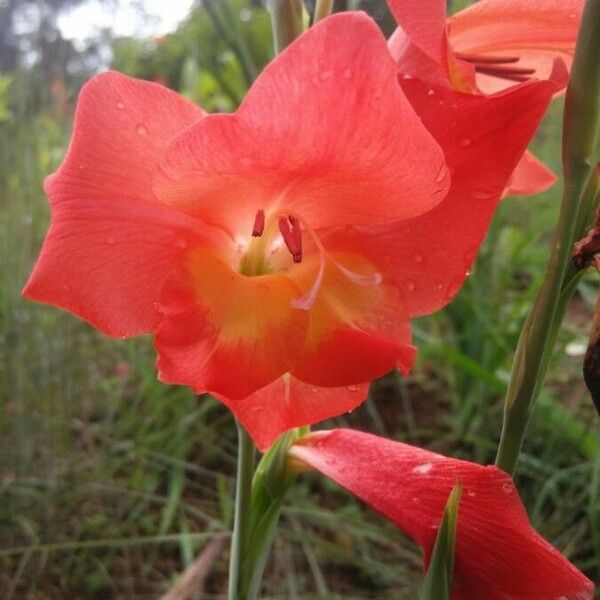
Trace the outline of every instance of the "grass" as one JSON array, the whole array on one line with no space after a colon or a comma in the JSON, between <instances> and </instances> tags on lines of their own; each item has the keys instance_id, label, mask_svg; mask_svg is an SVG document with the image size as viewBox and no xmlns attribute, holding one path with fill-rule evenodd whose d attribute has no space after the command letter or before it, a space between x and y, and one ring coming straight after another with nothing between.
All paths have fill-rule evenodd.
<instances>
[{"instance_id":1,"label":"grass","mask_svg":"<svg viewBox=\"0 0 600 600\"><path fill-rule=\"evenodd\" d=\"M59 164L68 138L69 122L50 101L34 107L25 76L11 84L11 118L0 125L0 480L0 597L5 598L152 598L165 591L210 538L228 531L231 523L236 432L231 415L211 398L197 398L186 388L164 386L156 381L150 340L116 341L107 339L68 314L21 300L20 293L37 253L49 220L41 185L44 176ZM550 233L557 213L560 185L539 197L504 200L472 274L461 293L444 312L416 322L415 335L420 351L419 367L406 382L393 375L374 383L370 400L359 409L327 424L357 427L483 463L492 461L500 429L501 403L519 330L544 270ZM580 286L557 345L552 368L529 433L517 482L534 525L594 580L600 579L600 423L580 379L582 357L565 353L566 344L585 344L597 282L591 275ZM265 583L265 598L415 598L422 577L419 549L388 524L331 484L309 474L290 493ZM560 103L556 103L535 141L536 152L556 167L559 154ZM225 555L215 564L206 598L222 597L226 579Z\"/></svg>"}]
</instances>

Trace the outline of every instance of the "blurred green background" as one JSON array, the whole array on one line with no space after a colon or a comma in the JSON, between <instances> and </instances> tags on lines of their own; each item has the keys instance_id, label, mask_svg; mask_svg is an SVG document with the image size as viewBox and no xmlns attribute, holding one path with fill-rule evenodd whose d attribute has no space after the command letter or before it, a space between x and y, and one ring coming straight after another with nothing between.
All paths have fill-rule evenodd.
<instances>
[{"instance_id":1,"label":"blurred green background","mask_svg":"<svg viewBox=\"0 0 600 600\"><path fill-rule=\"evenodd\" d=\"M81 25L94 14L91 3L107 15L116 14L123 0L0 0L0 597L44 599L159 598L208 542L231 525L236 444L233 417L214 400L156 382L150 339L110 341L67 313L21 300L20 292L39 250L49 217L41 181L59 165L66 149L77 91L89 75L110 66L129 74L162 82L212 111L231 111L242 99L250 81L272 56L269 18L260 0L209 0L193 3L189 13L169 35L152 33L152 26L130 36L102 24L91 36L68 39L60 20L78 10ZM355 412L324 424L356 427L482 463L493 461L501 420L502 398L521 325L543 275L561 191L561 184L536 197L503 200L473 272L461 293L443 312L415 323L415 338L420 350L417 369L407 381L393 374L373 384L369 400ZM584 278L570 307L528 437L517 480L534 526L593 579L600 579L600 422L581 380L581 369L596 291L596 277ZM328 482L306 474L289 494L265 582L264 598L375 598L414 599L422 576L420 550L393 527ZM555 101L532 146L554 169L559 169L561 100ZM202 598L222 598L226 587L227 550L214 561ZM361 7L376 17L388 34L393 25L383 1L337 2L336 9ZM134 11L141 16L151 3L130 1ZM467 2L452 2L453 11Z\"/></svg>"}]
</instances>

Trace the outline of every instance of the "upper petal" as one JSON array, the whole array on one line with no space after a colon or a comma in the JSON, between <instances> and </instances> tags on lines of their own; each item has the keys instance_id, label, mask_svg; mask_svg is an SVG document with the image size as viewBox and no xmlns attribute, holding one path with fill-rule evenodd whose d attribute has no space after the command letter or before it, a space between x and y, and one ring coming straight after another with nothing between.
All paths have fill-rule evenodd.
<instances>
[{"instance_id":1,"label":"upper petal","mask_svg":"<svg viewBox=\"0 0 600 600\"><path fill-rule=\"evenodd\" d=\"M368 393L368 383L337 387L321 387L303 382L286 373L274 382L260 389L248 397L240 400L231 400L224 397L219 397L232 411L245 427L260 450L265 452L279 435L292 428L308 425L351 411L364 401Z\"/></svg>"},{"instance_id":2,"label":"upper petal","mask_svg":"<svg viewBox=\"0 0 600 600\"><path fill-rule=\"evenodd\" d=\"M553 61L558 57L562 58L566 64L570 65L574 50L584 0L566 0L559 2L551 0L482 0L449 18L449 39L454 52L470 54L519 57L520 61L510 66L535 69L533 76L539 79L547 78L552 68ZM480 89L486 93L491 93L512 85L513 82L478 74L477 81Z\"/></svg>"},{"instance_id":3,"label":"upper petal","mask_svg":"<svg viewBox=\"0 0 600 600\"><path fill-rule=\"evenodd\" d=\"M159 85L132 79L117 73L105 73L90 80L81 91L76 111L73 135L66 158L58 171L47 180L45 187L51 205L52 223L34 271L24 291L28 298L56 305L82 317L109 335L124 336L154 331L159 316L154 307L159 295L160 284L184 248L206 234L206 230L195 220L155 201L149 183L160 153L166 144L186 127L202 117L202 111L178 95Z\"/></svg>"},{"instance_id":4,"label":"upper petal","mask_svg":"<svg viewBox=\"0 0 600 600\"><path fill-rule=\"evenodd\" d=\"M384 281L405 289L405 301L409 315L422 315L438 310L450 301L462 285L470 269L494 211L515 169L553 96L566 82L565 70L558 68L550 80L523 84L489 97L462 93L446 88L433 87L417 80L403 80L403 86L421 118L443 148L452 174L452 187L446 199L433 210L417 218L387 226L366 227L342 230L332 235L332 244L349 250L360 248L363 255L382 273Z\"/></svg>"},{"instance_id":5,"label":"upper petal","mask_svg":"<svg viewBox=\"0 0 600 600\"><path fill-rule=\"evenodd\" d=\"M383 37L374 22L362 13L342 13L322 20L282 52L261 74L236 114L209 116L184 133L169 146L155 183L155 190L162 200L212 223L218 223L232 233L250 230L257 210L297 212L314 228L351 223L389 222L423 213L439 202L448 190L448 175L441 151L417 117L397 84L396 71Z\"/></svg>"},{"instance_id":6,"label":"upper petal","mask_svg":"<svg viewBox=\"0 0 600 600\"><path fill-rule=\"evenodd\" d=\"M428 0L424 2L420 0L387 0L390 9L398 24L412 43L439 65L446 69L447 53L446 25L447 9L445 0Z\"/></svg>"},{"instance_id":7,"label":"upper petal","mask_svg":"<svg viewBox=\"0 0 600 600\"><path fill-rule=\"evenodd\" d=\"M448 496L456 482L464 487L458 518L453 595L454 600L544 600L563 598L567 600L592 600L595 586L532 528L510 477L498 469L446 457L411 446L357 431L340 429L329 432L316 432L298 441L289 451L294 459L319 471L356 495L393 522L421 545L428 561Z\"/></svg>"}]
</instances>

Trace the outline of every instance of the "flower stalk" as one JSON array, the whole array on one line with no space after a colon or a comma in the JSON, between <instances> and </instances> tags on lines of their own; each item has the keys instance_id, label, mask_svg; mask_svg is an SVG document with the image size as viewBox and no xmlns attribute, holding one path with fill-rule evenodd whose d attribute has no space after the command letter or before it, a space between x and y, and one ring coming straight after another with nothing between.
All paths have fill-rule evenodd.
<instances>
[{"instance_id":1,"label":"flower stalk","mask_svg":"<svg viewBox=\"0 0 600 600\"><path fill-rule=\"evenodd\" d=\"M600 0L588 0L583 13L570 80L566 95L563 137L563 169L565 182L562 203L546 275L531 310L526 319L516 350L511 377L505 400L503 426L495 465L512 474L516 468L533 407L546 373L557 333L579 276L570 265L571 252L575 241L583 235L595 211L594 203L597 199L598 172L591 164L591 156L596 146L600 121Z\"/></svg>"},{"instance_id":2,"label":"flower stalk","mask_svg":"<svg viewBox=\"0 0 600 600\"><path fill-rule=\"evenodd\" d=\"M279 53L298 37L300 36L304 29L303 22L303 5L302 0L268 0L267 6L271 15L275 53Z\"/></svg>"}]
</instances>

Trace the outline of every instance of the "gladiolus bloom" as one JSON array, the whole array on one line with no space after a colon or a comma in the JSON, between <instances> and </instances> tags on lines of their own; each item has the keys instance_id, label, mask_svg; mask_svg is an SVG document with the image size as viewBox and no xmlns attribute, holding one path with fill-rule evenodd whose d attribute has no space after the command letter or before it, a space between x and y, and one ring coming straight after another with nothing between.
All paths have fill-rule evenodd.
<instances>
[{"instance_id":1,"label":"gladiolus bloom","mask_svg":"<svg viewBox=\"0 0 600 600\"><path fill-rule=\"evenodd\" d=\"M566 0L560 3L549 0L481 0L447 19L445 0L418 2L411 0L387 0L399 26L389 41L390 49L397 63L400 74L405 77L413 77L442 86L449 86L460 92L491 94L531 79L547 79L552 71L554 62L559 57L567 66L571 65L584 0ZM532 155L526 153L507 189L507 193L513 195L526 195L542 192L557 180L552 171Z\"/></svg>"},{"instance_id":2,"label":"gladiolus bloom","mask_svg":"<svg viewBox=\"0 0 600 600\"><path fill-rule=\"evenodd\" d=\"M595 586L561 554L531 527L526 512L510 477L498 468L450 458L408 445L357 431L341 429L315 432L299 440L290 450L290 455L298 466L317 470L354 494L390 520L423 548L425 566L429 562L446 502L455 484L459 483L463 490L458 514L453 593L452 600L592 600Z\"/></svg>"},{"instance_id":3,"label":"gladiolus bloom","mask_svg":"<svg viewBox=\"0 0 600 600\"><path fill-rule=\"evenodd\" d=\"M448 193L449 175L442 150L423 125L397 84L396 71L384 38L374 22L362 13L345 13L322 21L291 45L264 70L235 114L204 115L203 111L164 87L109 72L94 78L82 90L77 107L73 138L63 165L44 185L52 208L52 222L38 262L24 292L27 297L68 309L110 336L125 337L146 333L155 334L160 379L219 396L238 414L259 445L264 448L283 430L344 412L364 400L365 383L397 366L409 370L414 356L405 301L400 290L384 281L376 265L363 256L363 241L339 251L327 238L336 229L407 220L430 210ZM263 387L278 391L280 405L264 406L253 395ZM288 403L301 405L289 412Z\"/></svg>"},{"instance_id":4,"label":"gladiolus bloom","mask_svg":"<svg viewBox=\"0 0 600 600\"><path fill-rule=\"evenodd\" d=\"M506 97L464 96L464 103L415 81L402 91L384 39L373 22L361 13L342 13L321 21L278 56L259 77L236 114L208 115L168 89L113 73L98 76L85 86L79 99L73 139L63 166L45 183L52 210L52 225L25 293L28 297L70 310L109 335L124 337L146 333L154 334L161 380L213 393L232 409L262 450L282 432L352 410L366 398L367 382L395 367L409 372L416 352L410 341L410 317L437 310L449 301L462 284L497 203L548 104L565 79L558 70L548 81L528 82ZM448 192L449 167L453 185Z\"/></svg>"}]
</instances>

